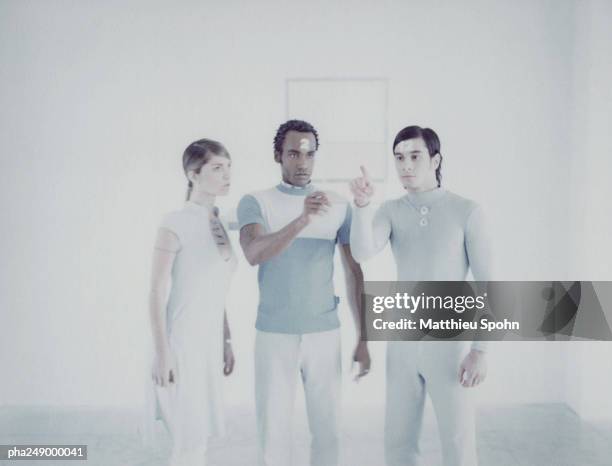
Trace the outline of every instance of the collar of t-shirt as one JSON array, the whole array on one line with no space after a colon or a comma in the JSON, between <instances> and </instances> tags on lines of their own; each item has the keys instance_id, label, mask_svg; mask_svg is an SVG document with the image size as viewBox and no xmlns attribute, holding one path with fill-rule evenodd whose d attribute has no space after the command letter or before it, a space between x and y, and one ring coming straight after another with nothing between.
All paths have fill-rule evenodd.
<instances>
[{"instance_id":1,"label":"collar of t-shirt","mask_svg":"<svg viewBox=\"0 0 612 466\"><path fill-rule=\"evenodd\" d=\"M417 209L419 209L424 206L430 207L430 206L438 201L443 198L446 193L446 189L438 187L431 190L419 192L409 192L402 198L407 202Z\"/></svg>"},{"instance_id":2,"label":"collar of t-shirt","mask_svg":"<svg viewBox=\"0 0 612 466\"><path fill-rule=\"evenodd\" d=\"M210 214L210 210L208 206L202 205L195 202L191 200L187 200L185 203L185 208L206 216L208 217ZM213 207L212 211L215 216L219 216L219 211L218 207L214 206Z\"/></svg>"},{"instance_id":3,"label":"collar of t-shirt","mask_svg":"<svg viewBox=\"0 0 612 466\"><path fill-rule=\"evenodd\" d=\"M286 194L300 196L306 196L310 194L314 191L314 187L311 181L306 186L302 187L292 185L282 180L277 186L277 189L282 192Z\"/></svg>"}]
</instances>

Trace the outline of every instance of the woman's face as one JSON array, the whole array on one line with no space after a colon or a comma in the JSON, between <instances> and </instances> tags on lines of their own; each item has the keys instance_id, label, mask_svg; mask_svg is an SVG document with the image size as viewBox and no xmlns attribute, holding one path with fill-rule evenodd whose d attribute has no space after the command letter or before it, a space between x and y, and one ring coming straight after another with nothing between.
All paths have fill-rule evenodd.
<instances>
[{"instance_id":1,"label":"woman's face","mask_svg":"<svg viewBox=\"0 0 612 466\"><path fill-rule=\"evenodd\" d=\"M194 171L190 172L193 185L193 190L215 196L220 195L226 195L229 191L231 176L231 160L223 156L213 155L209 161L201 167L199 174Z\"/></svg>"}]
</instances>

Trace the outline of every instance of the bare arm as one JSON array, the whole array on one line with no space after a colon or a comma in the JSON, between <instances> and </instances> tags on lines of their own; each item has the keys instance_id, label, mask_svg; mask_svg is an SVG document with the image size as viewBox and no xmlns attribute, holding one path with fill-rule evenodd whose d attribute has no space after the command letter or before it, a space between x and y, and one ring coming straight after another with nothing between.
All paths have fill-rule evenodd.
<instances>
[{"instance_id":1,"label":"bare arm","mask_svg":"<svg viewBox=\"0 0 612 466\"><path fill-rule=\"evenodd\" d=\"M346 279L347 298L356 328L357 342L353 356L353 361L359 363L360 367L356 380L365 375L369 372L371 363L366 340L364 307L362 303L364 286L363 281L363 273L360 266L354 259L351 253L350 245L344 244L340 246L341 257Z\"/></svg>"},{"instance_id":2,"label":"bare arm","mask_svg":"<svg viewBox=\"0 0 612 466\"><path fill-rule=\"evenodd\" d=\"M228 312L224 311L224 330L223 328L224 340L226 342L230 342L231 340L231 334L228 321L227 318L227 313Z\"/></svg>"},{"instance_id":3,"label":"bare arm","mask_svg":"<svg viewBox=\"0 0 612 466\"><path fill-rule=\"evenodd\" d=\"M301 215L279 230L272 233L265 233L262 225L255 223L244 225L240 231L240 243L247 260L251 265L258 265L268 260L284 251L293 241L302 230L309 224L311 215L316 214L326 213L329 202L325 193L319 192L314 192L305 198L304 205L304 210Z\"/></svg>"},{"instance_id":4,"label":"bare arm","mask_svg":"<svg viewBox=\"0 0 612 466\"><path fill-rule=\"evenodd\" d=\"M363 273L359 264L352 258L350 245L344 244L340 246L341 257L346 279L346 286L348 303L352 314L356 330L357 340L365 339L364 317L362 311L363 276Z\"/></svg>"},{"instance_id":5,"label":"bare arm","mask_svg":"<svg viewBox=\"0 0 612 466\"><path fill-rule=\"evenodd\" d=\"M223 353L223 359L224 365L223 372L226 376L230 375L233 371L235 360L231 343L231 335L229 325L227 318L227 313L228 312L224 311L224 319L223 334L224 338Z\"/></svg>"},{"instance_id":6,"label":"bare arm","mask_svg":"<svg viewBox=\"0 0 612 466\"><path fill-rule=\"evenodd\" d=\"M158 385L165 386L167 382L174 382L176 374L167 336L166 319L166 307L171 281L171 273L176 255L180 248L180 243L175 234L165 228L159 228L157 235L153 256L149 298L149 313L156 360L153 370L153 378Z\"/></svg>"},{"instance_id":7,"label":"bare arm","mask_svg":"<svg viewBox=\"0 0 612 466\"><path fill-rule=\"evenodd\" d=\"M243 226L240 231L240 243L247 260L251 265L258 265L268 260L284 251L304 228L308 222L300 216L281 229L273 233L265 234L262 225L254 223Z\"/></svg>"}]
</instances>

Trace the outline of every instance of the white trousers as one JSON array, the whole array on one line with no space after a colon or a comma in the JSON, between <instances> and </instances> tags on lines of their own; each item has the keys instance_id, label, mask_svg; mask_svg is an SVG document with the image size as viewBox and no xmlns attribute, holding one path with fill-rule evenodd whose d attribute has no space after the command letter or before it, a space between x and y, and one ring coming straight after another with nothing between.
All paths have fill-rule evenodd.
<instances>
[{"instance_id":1,"label":"white trousers","mask_svg":"<svg viewBox=\"0 0 612 466\"><path fill-rule=\"evenodd\" d=\"M311 450L310 465L315 466L334 466L338 465L339 447L339 424L341 369L340 330L335 330L297 335L257 331L255 346L255 392L259 450L258 461L260 466L292 466L292 434L293 414L297 377L299 372L304 389L309 428L311 435Z\"/></svg>"},{"instance_id":2,"label":"white trousers","mask_svg":"<svg viewBox=\"0 0 612 466\"><path fill-rule=\"evenodd\" d=\"M419 444L426 393L430 396L437 420L445 466L477 466L477 460L473 400L472 388L465 388L459 384L459 368L470 347L470 342L388 342L386 358L387 368L386 416L385 423L385 454L387 466L414 466L423 464Z\"/></svg>"}]
</instances>

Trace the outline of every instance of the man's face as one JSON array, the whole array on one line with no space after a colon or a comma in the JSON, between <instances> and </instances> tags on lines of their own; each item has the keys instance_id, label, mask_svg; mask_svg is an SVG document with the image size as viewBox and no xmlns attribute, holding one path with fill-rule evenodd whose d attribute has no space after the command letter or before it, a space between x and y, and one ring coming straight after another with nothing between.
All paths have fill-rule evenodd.
<instances>
[{"instance_id":1,"label":"man's face","mask_svg":"<svg viewBox=\"0 0 612 466\"><path fill-rule=\"evenodd\" d=\"M439 155L430 157L425 141L421 138L413 138L415 139L404 140L397 144L394 150L395 165L399 179L406 190L411 191L422 191L432 189L437 187L435 172L439 164Z\"/></svg>"},{"instance_id":2,"label":"man's face","mask_svg":"<svg viewBox=\"0 0 612 466\"><path fill-rule=\"evenodd\" d=\"M298 187L304 187L310 182L314 166L314 162L316 150L316 140L314 134L307 132L288 131L285 136L282 153L275 153L275 160L281 164L282 177L285 182Z\"/></svg>"}]
</instances>

